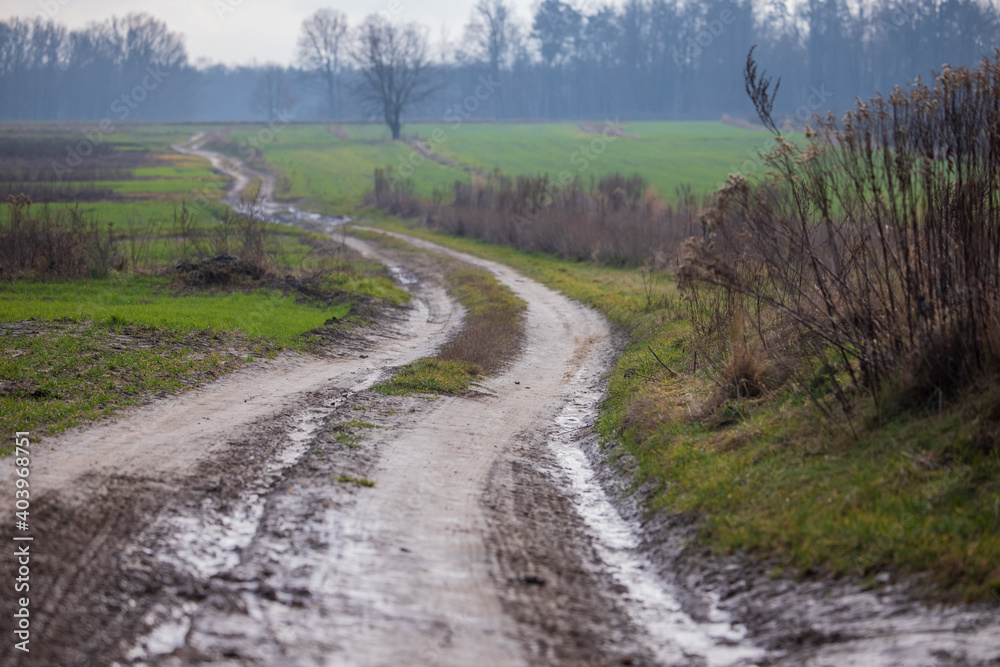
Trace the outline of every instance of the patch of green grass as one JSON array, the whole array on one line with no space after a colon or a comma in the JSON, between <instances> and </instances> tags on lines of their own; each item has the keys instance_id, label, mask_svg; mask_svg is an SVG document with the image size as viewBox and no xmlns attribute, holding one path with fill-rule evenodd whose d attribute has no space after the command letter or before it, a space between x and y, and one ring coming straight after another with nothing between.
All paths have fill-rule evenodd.
<instances>
[{"instance_id":1,"label":"patch of green grass","mask_svg":"<svg viewBox=\"0 0 1000 667\"><path fill-rule=\"evenodd\" d=\"M134 325L113 319L106 322L30 322L0 327L0 428L7 433L22 429L51 435L87 421L113 414L125 406L138 404L156 394L177 392L241 367L248 355L266 357L274 352L268 341L229 332L162 329Z\"/></svg>"},{"instance_id":2,"label":"patch of green grass","mask_svg":"<svg viewBox=\"0 0 1000 667\"><path fill-rule=\"evenodd\" d=\"M339 483L348 483L368 488L371 488L375 486L375 482L367 478L361 478L343 474L336 479Z\"/></svg>"},{"instance_id":3,"label":"patch of green grass","mask_svg":"<svg viewBox=\"0 0 1000 667\"><path fill-rule=\"evenodd\" d=\"M346 316L350 309L349 302L328 308L299 305L294 298L277 291L260 290L250 294L238 292L215 294L198 293L185 295L177 293L165 278L139 278L129 279L114 278L71 282L30 282L0 283L0 322L12 322L34 318L48 320L66 317L163 328L206 329L241 332L246 335L267 337L277 344L292 347L301 346L301 334L321 326L328 318Z\"/></svg>"},{"instance_id":4,"label":"patch of green grass","mask_svg":"<svg viewBox=\"0 0 1000 667\"><path fill-rule=\"evenodd\" d=\"M359 438L351 433L342 430L337 432L336 431L334 438L341 444L351 449L358 449L362 446L359 443Z\"/></svg>"},{"instance_id":5,"label":"patch of green grass","mask_svg":"<svg viewBox=\"0 0 1000 667\"><path fill-rule=\"evenodd\" d=\"M324 274L324 288L330 291L369 297L395 305L404 305L410 302L411 294L395 285L390 278L383 275L368 276L364 275L359 275L354 271L332 271ZM380 267L380 272L384 272L384 268Z\"/></svg>"},{"instance_id":6,"label":"patch of green grass","mask_svg":"<svg viewBox=\"0 0 1000 667\"><path fill-rule=\"evenodd\" d=\"M436 393L456 395L466 391L469 387L480 375L476 365L468 362L455 361L432 358L424 358L406 365L399 369L391 380L374 386L373 390L386 395L408 395L414 393Z\"/></svg>"},{"instance_id":7,"label":"patch of green grass","mask_svg":"<svg viewBox=\"0 0 1000 667\"><path fill-rule=\"evenodd\" d=\"M390 381L376 385L373 389L384 394L403 395L414 393L432 393L459 394L467 390L479 376L494 374L504 367L518 354L523 337L523 315L528 305L487 271L447 261L446 284L450 292L467 311L460 329L433 358L420 359L399 369ZM389 236L390 243L399 243L400 239Z\"/></svg>"}]
</instances>

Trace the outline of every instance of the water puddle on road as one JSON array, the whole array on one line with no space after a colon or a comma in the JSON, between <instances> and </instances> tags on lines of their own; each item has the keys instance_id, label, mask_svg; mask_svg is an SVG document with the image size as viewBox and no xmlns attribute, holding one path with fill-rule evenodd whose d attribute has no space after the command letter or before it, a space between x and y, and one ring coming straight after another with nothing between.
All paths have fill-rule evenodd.
<instances>
[{"instance_id":1,"label":"water puddle on road","mask_svg":"<svg viewBox=\"0 0 1000 667\"><path fill-rule=\"evenodd\" d=\"M151 529L164 537L156 557L178 570L194 575L199 580L204 581L230 570L240 563L242 553L253 541L264 513L266 498L285 470L301 459L325 417L332 411L331 407L322 409L310 408L297 415L291 424L283 443L267 461L258 476L241 491L237 498L224 503L218 503L210 500L197 507L186 507L175 513L162 516ZM190 623L189 615L195 606L170 609L168 620L160 623L147 635L139 639L127 656L132 660L145 659L158 655L167 655L183 645Z\"/></svg>"},{"instance_id":2,"label":"water puddle on road","mask_svg":"<svg viewBox=\"0 0 1000 667\"><path fill-rule=\"evenodd\" d=\"M399 285L404 287L410 285L414 285L419 283L419 278L412 272L399 266L391 265L386 265L394 282Z\"/></svg>"},{"instance_id":3,"label":"water puddle on road","mask_svg":"<svg viewBox=\"0 0 1000 667\"><path fill-rule=\"evenodd\" d=\"M226 511L219 507L204 506L189 514L169 516L171 541L161 551L161 557L174 566L193 573L202 579L208 579L237 565L242 551L253 538L264 510L265 499L284 470L299 460L305 452L313 435L329 410L309 409L297 416L286 437L286 441L266 463L259 477L242 491L237 500L226 503Z\"/></svg>"},{"instance_id":4,"label":"water puddle on road","mask_svg":"<svg viewBox=\"0 0 1000 667\"><path fill-rule=\"evenodd\" d=\"M599 374L589 362L578 372L570 385L585 388L576 390L571 400L556 419L557 433L549 439L549 444L568 482L575 506L588 528L598 554L609 572L627 591L622 603L633 621L648 634L648 647L663 665L706 665L710 667L731 667L755 664L766 652L747 641L745 628L731 622L727 614L713 607L708 614L709 622L698 622L686 613L669 585L656 575L652 564L639 548L639 527L621 516L608 497L580 443L580 433L594 423L602 394Z\"/></svg>"}]
</instances>

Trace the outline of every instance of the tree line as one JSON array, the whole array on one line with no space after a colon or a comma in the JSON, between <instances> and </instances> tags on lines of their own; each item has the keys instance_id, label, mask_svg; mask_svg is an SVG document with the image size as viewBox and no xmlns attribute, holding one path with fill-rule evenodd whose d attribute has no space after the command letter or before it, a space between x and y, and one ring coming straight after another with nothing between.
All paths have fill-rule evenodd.
<instances>
[{"instance_id":1,"label":"tree line","mask_svg":"<svg viewBox=\"0 0 1000 667\"><path fill-rule=\"evenodd\" d=\"M860 4L841 0L805 0L792 6L781 0L712 0L696 3L673 0L628 0L591 9L563 0L542 0L532 17L519 17L508 0L478 0L459 38L431 40L426 26L397 22L386 9L353 27L338 10L321 9L302 23L295 65L192 66L180 35L147 14L130 14L71 31L51 20L13 18L0 23L0 119L63 120L244 120L282 115L301 120L374 120L386 123L397 136L402 118L454 122L469 119L497 120L718 119L723 113L742 118L753 114L743 90L742 65L749 49L757 44L756 57L783 79L774 116L803 121L813 113L847 109L854 100L951 66L974 65L1000 43L1000 9L989 0L877 0Z\"/></svg>"}]
</instances>

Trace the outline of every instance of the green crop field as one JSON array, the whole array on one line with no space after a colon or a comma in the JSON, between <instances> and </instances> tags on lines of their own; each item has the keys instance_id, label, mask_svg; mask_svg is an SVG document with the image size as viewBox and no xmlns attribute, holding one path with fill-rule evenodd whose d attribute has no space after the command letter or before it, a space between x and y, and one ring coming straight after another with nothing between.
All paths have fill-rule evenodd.
<instances>
[{"instance_id":1,"label":"green crop field","mask_svg":"<svg viewBox=\"0 0 1000 667\"><path fill-rule=\"evenodd\" d=\"M69 282L13 283L0 290L0 323L31 318L46 320L68 318L104 322L119 322L142 326L239 331L247 335L267 337L282 345L297 345L301 333L321 326L329 318L346 316L351 307L348 302L329 307L299 306L294 298L273 290L263 290L249 294L238 292L214 295L182 293L157 278L139 278L128 280L118 278Z\"/></svg>"},{"instance_id":2,"label":"green crop field","mask_svg":"<svg viewBox=\"0 0 1000 667\"><path fill-rule=\"evenodd\" d=\"M464 165L487 171L498 169L507 174L530 175L546 173L556 177L564 171L585 179L617 172L625 174L640 173L666 198L671 198L680 185L689 185L694 193L706 193L715 189L753 153L768 146L769 134L741 129L714 122L652 122L623 124L625 137L612 137L586 132L574 124L461 125L456 127L442 126L443 139L434 150ZM416 125L409 129L430 140L437 126Z\"/></svg>"},{"instance_id":3,"label":"green crop field","mask_svg":"<svg viewBox=\"0 0 1000 667\"><path fill-rule=\"evenodd\" d=\"M117 200L88 204L119 225L135 210L140 210L150 225L162 227L171 219L174 205L206 190L214 199L221 181L203 160L170 153L170 147L200 131L224 131L226 144L243 148L233 155L245 155L252 146L258 148L270 166L288 179L278 196L297 201L326 214L348 213L360 206L373 185L373 170L390 166L413 179L416 194L429 198L437 190L449 194L455 181L468 182L475 172L533 176L546 173L555 178L568 175L585 181L614 173L640 173L667 201L675 197L678 188L687 186L696 196L714 191L732 171L754 168L753 156L770 146L770 134L712 122L650 122L621 124L622 137L604 136L572 123L521 124L447 123L406 125L404 136L421 139L440 159L436 161L420 154L404 143L390 141L388 131L380 125L328 125L312 124L277 126L273 132L264 124L206 125L128 125L103 140L121 150L147 150L155 162L132 169L130 179L118 181L97 180L86 184L115 192ZM0 126L0 136L58 138L71 147L83 138L87 125L38 125L10 124Z\"/></svg>"},{"instance_id":4,"label":"green crop field","mask_svg":"<svg viewBox=\"0 0 1000 667\"><path fill-rule=\"evenodd\" d=\"M415 124L404 127L406 137L419 137L441 160L429 159L403 143L390 141L387 130L375 125L322 126L318 125L292 125L277 129L271 142L260 141L261 128L241 126L233 129L226 140L245 147L258 146L268 163L287 177L290 187L280 195L293 199L303 199L324 213L345 213L361 204L366 193L373 188L373 170L388 166L412 177L417 195L430 197L436 189L449 194L455 181L468 182L472 173L499 170L508 175L569 174L589 183L590 179L617 172L625 174L641 173L665 199L673 199L678 188L686 185L697 195L713 192L732 171L753 168L751 157L770 146L770 135L713 122L652 122L623 125L625 137L608 137L585 131L575 124Z\"/></svg>"}]
</instances>

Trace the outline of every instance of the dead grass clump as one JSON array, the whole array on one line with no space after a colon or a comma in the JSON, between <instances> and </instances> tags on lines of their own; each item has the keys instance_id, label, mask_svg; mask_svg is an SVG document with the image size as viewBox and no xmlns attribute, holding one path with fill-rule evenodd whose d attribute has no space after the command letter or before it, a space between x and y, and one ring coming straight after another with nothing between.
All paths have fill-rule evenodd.
<instances>
[{"instance_id":1,"label":"dead grass clump","mask_svg":"<svg viewBox=\"0 0 1000 667\"><path fill-rule=\"evenodd\" d=\"M415 217L421 215L424 207L414 194L414 183L412 179L399 176L393 167L388 167L384 169L378 168L374 172L375 186L373 191L366 196L365 205L373 206L394 215L405 217Z\"/></svg>"},{"instance_id":2,"label":"dead grass clump","mask_svg":"<svg viewBox=\"0 0 1000 667\"><path fill-rule=\"evenodd\" d=\"M194 287L232 287L247 286L255 283L259 283L266 278L271 277L271 272L266 268L240 258L225 254L214 258L195 263L183 262L176 267L176 274L184 284Z\"/></svg>"},{"instance_id":3,"label":"dead grass clump","mask_svg":"<svg viewBox=\"0 0 1000 667\"><path fill-rule=\"evenodd\" d=\"M8 280L24 276L72 278L104 276L112 270L124 270L126 261L115 239L113 224L102 225L93 217L87 218L76 207L55 211L46 206L33 208L31 199L25 195L9 196L0 218L0 276Z\"/></svg>"},{"instance_id":4,"label":"dead grass clump","mask_svg":"<svg viewBox=\"0 0 1000 667\"><path fill-rule=\"evenodd\" d=\"M685 406L686 401L680 398L668 388L658 384L646 384L629 403L627 411L623 424L624 429L633 433L640 441L644 438L656 433L662 425L688 419L688 412Z\"/></svg>"},{"instance_id":5,"label":"dead grass clump","mask_svg":"<svg viewBox=\"0 0 1000 667\"><path fill-rule=\"evenodd\" d=\"M368 198L369 203L396 215L412 216L421 215L429 227L454 235L474 238L527 251L542 252L566 259L635 266L654 260L660 262L672 260L680 242L699 228L697 209L699 204L688 190L679 191L677 202L672 205L665 203L640 175L609 175L587 185L579 181L556 182L547 175L511 178L498 172L474 177L472 183L456 182L450 195L438 192L432 202L420 202L413 194L411 181L397 179L391 169L376 171L376 189Z\"/></svg>"},{"instance_id":6,"label":"dead grass clump","mask_svg":"<svg viewBox=\"0 0 1000 667\"><path fill-rule=\"evenodd\" d=\"M451 272L448 277L448 283L456 293L458 299L468 311L463 326L454 337L447 342L437 356L441 360L471 363L482 373L487 375L495 373L508 365L518 353L524 337L523 324L523 315L526 305L490 273L475 269L459 269Z\"/></svg>"},{"instance_id":7,"label":"dead grass clump","mask_svg":"<svg viewBox=\"0 0 1000 667\"><path fill-rule=\"evenodd\" d=\"M241 286L275 277L276 260L271 248L274 244L264 215L262 199L256 196L242 204L238 210L228 209L219 223L211 232L209 241L211 254L216 255L211 259L204 256L209 250L192 213L184 203L174 215L174 226L182 259L176 267L176 272L183 282L190 286Z\"/></svg>"},{"instance_id":8,"label":"dead grass clump","mask_svg":"<svg viewBox=\"0 0 1000 667\"><path fill-rule=\"evenodd\" d=\"M726 397L739 400L759 398L767 392L770 378L773 374L772 364L757 349L752 349L744 343L734 346L720 374L721 387Z\"/></svg>"}]
</instances>

